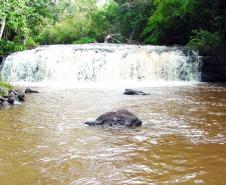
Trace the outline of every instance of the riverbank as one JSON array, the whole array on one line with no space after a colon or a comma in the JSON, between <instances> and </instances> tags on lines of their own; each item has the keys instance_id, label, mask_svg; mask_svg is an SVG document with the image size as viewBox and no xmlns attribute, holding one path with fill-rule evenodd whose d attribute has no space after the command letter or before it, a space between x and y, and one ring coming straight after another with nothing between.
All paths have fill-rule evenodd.
<instances>
[{"instance_id":1,"label":"riverbank","mask_svg":"<svg viewBox=\"0 0 226 185\"><path fill-rule=\"evenodd\" d=\"M10 106L16 105L17 104L21 104L19 103L25 101L25 93L21 90L17 89L13 90L14 88L13 86L9 84L4 82L0 82L0 108L4 108Z\"/></svg>"},{"instance_id":2,"label":"riverbank","mask_svg":"<svg viewBox=\"0 0 226 185\"><path fill-rule=\"evenodd\" d=\"M38 93L38 91L34 91L30 89L29 88L24 91L20 89L16 89L11 85L7 83L3 82L0 82L0 109L3 108L5 108L9 106L12 106L20 104L26 100L25 94L32 93Z\"/></svg>"}]
</instances>

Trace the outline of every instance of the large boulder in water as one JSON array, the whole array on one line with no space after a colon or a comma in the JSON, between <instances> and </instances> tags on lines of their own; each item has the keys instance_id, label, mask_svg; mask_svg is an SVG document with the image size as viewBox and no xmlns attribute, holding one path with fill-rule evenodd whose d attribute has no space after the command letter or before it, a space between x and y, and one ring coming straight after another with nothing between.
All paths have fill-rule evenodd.
<instances>
[{"instance_id":1,"label":"large boulder in water","mask_svg":"<svg viewBox=\"0 0 226 185\"><path fill-rule=\"evenodd\" d=\"M134 115L134 114L127 110L120 110L116 111L108 112L98 117L96 120L90 121L84 123L90 126L117 126L134 127L138 127L142 125L142 121Z\"/></svg>"},{"instance_id":2,"label":"large boulder in water","mask_svg":"<svg viewBox=\"0 0 226 185\"><path fill-rule=\"evenodd\" d=\"M125 89L124 94L125 95L150 95L146 93L144 93L144 92L131 89Z\"/></svg>"}]
</instances>

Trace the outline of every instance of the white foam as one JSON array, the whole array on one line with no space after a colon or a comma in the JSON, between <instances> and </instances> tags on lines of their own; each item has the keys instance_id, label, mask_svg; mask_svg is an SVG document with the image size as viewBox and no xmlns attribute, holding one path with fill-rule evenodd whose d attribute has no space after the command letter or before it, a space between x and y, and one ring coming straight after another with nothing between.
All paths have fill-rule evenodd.
<instances>
[{"instance_id":1,"label":"white foam","mask_svg":"<svg viewBox=\"0 0 226 185\"><path fill-rule=\"evenodd\" d=\"M146 46L101 44L88 44L86 45L60 45L44 46L31 50L15 53L9 56L5 61L2 70L3 79L11 83L23 85L54 86L59 87L110 87L137 86L148 87L153 86L180 85L184 83L183 81L195 82L199 81L200 75L198 69L199 63L198 56L194 53L192 53L192 58L189 54L185 55L183 49L175 47Z\"/></svg>"}]
</instances>

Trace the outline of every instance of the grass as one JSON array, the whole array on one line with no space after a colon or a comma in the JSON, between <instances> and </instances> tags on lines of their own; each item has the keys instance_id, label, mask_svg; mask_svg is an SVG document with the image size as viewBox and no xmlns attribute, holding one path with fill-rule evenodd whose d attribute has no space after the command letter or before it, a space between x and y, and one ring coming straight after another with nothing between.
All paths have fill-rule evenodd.
<instances>
[{"instance_id":1,"label":"grass","mask_svg":"<svg viewBox=\"0 0 226 185\"><path fill-rule=\"evenodd\" d=\"M10 90L13 89L13 86L7 83L3 82L0 81L0 96L3 96L4 94L4 90ZM1 90L2 88L3 90Z\"/></svg>"},{"instance_id":2,"label":"grass","mask_svg":"<svg viewBox=\"0 0 226 185\"><path fill-rule=\"evenodd\" d=\"M0 87L7 89L9 89L9 90L13 88L13 86L5 82L0 82Z\"/></svg>"}]
</instances>

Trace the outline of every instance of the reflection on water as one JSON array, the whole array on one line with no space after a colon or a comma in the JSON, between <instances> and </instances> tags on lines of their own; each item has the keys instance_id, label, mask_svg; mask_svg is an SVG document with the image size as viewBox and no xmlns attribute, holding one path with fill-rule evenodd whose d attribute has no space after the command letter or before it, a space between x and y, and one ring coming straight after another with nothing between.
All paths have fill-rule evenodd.
<instances>
[{"instance_id":1,"label":"reflection on water","mask_svg":"<svg viewBox=\"0 0 226 185\"><path fill-rule=\"evenodd\" d=\"M14 108L0 110L0 184L9 185L31 185L94 184L219 184L225 184L226 169L226 88L207 85L142 88L151 96L122 96L123 89L108 90L86 89L69 89L59 90L40 88L40 94L29 95L25 104ZM134 129L100 128L91 128L82 124L86 119L96 117L104 112L126 107L143 120L144 124L141 128Z\"/></svg>"}]
</instances>

